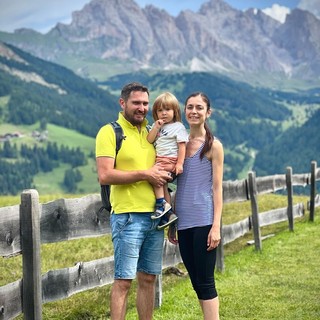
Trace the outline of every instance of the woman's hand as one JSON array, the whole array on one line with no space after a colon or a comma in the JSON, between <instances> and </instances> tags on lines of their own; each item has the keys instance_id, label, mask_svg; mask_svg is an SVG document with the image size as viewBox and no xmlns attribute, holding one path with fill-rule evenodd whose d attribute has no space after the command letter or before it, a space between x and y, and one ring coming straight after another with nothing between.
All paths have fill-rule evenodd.
<instances>
[{"instance_id":1,"label":"woman's hand","mask_svg":"<svg viewBox=\"0 0 320 320\"><path fill-rule=\"evenodd\" d=\"M221 239L220 231L220 227L218 227L212 226L208 235L207 242L207 251L210 251L218 247L219 244Z\"/></svg>"}]
</instances>

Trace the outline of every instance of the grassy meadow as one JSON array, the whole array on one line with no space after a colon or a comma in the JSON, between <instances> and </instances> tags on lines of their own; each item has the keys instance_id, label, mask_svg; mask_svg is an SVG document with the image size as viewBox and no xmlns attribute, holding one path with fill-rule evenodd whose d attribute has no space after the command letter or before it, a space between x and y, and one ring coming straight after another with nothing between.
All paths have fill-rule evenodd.
<instances>
[{"instance_id":1,"label":"grassy meadow","mask_svg":"<svg viewBox=\"0 0 320 320\"><path fill-rule=\"evenodd\" d=\"M78 167L83 177L82 181L77 184L78 193L84 194L100 192L100 187L97 180L96 167L95 159L93 155L95 151L95 138L84 135L79 133L74 130L68 129L52 124L47 124L48 136L48 142L56 142L58 146L64 145L64 146L75 149L79 147L86 156L88 162L85 166ZM65 190L62 184L66 170L72 167L68 164L60 163L59 167L55 168L49 172L41 172L34 176L34 184L39 193L45 195L50 194L54 195L58 193L64 193ZM41 147L43 147L43 143L36 141L32 136L32 132L35 130L39 130L39 123L32 125L22 125L2 124L0 130L0 134L4 134L10 132L20 132L24 136L20 138L11 139L11 143L20 148L21 144L25 144L30 147L34 145Z\"/></svg>"},{"instance_id":2,"label":"grassy meadow","mask_svg":"<svg viewBox=\"0 0 320 320\"><path fill-rule=\"evenodd\" d=\"M314 222L309 222L308 210L303 218L295 219L294 232L290 232L286 222L262 228L261 235L276 234L262 242L262 252L256 252L253 246L248 246L246 241L254 239L250 233L224 247L225 259L225 271L216 273L216 284L220 298L220 308L221 320L290 320L294 319L309 320L320 319L320 275L319 270L320 260L319 256L320 242L319 232L320 224L320 208L317 208ZM167 269L163 273L163 299L162 306L154 311L154 320L197 320L202 318L200 308L183 265L177 267L184 274L179 276ZM42 272L72 266L79 261L88 261L112 255L112 247L109 235L103 237L75 240L52 244L46 244L41 246L42 264ZM43 308L43 319L54 320L66 319L70 320L83 319L109 319L109 299L110 285L74 295L67 299L45 304ZM22 268L21 256L8 259L0 258L0 286L21 278ZM250 215L250 201L225 204L223 214L223 223L228 225ZM264 195L258 197L258 206L260 212L286 206L287 197L279 195ZM129 297L127 320L138 320L135 308L135 281ZM0 206L19 204L20 197L1 197ZM65 196L61 195L40 196L40 202L44 203ZM294 196L294 203L303 202L305 207L309 197L301 196ZM67 197L77 197L75 194ZM22 315L16 319L23 319Z\"/></svg>"}]
</instances>

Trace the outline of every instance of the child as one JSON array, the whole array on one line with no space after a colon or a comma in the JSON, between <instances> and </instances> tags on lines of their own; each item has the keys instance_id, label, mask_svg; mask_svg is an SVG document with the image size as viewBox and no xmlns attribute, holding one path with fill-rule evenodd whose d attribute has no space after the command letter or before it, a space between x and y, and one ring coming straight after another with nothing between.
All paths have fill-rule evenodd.
<instances>
[{"instance_id":1,"label":"child","mask_svg":"<svg viewBox=\"0 0 320 320\"><path fill-rule=\"evenodd\" d=\"M188 133L181 121L181 115L179 103L175 96L169 92L165 92L156 98L153 107L152 113L155 121L147 137L147 140L155 145L157 157L156 158L156 163L158 163L174 177L183 172L183 165L185 156L186 144L188 140ZM170 200L170 195L168 191L168 185L166 184L162 187L154 187L156 202L154 214L150 218L155 219L162 218L157 229L162 229L177 220L177 217L171 209Z\"/></svg>"}]
</instances>

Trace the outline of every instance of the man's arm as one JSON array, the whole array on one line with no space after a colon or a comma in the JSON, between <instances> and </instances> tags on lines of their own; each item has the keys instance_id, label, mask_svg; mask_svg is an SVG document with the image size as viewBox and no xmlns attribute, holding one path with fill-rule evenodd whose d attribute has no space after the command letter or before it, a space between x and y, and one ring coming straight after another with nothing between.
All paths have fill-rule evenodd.
<instances>
[{"instance_id":1,"label":"man's arm","mask_svg":"<svg viewBox=\"0 0 320 320\"><path fill-rule=\"evenodd\" d=\"M115 184L117 185L134 183L140 181L147 181L151 184L159 187L165 184L168 180L172 180L171 179L167 172L163 170L161 166L155 165L149 169L145 170L133 170L129 171L119 170L114 168L114 159L110 157L97 157L96 159L98 175L99 182L101 185L110 184Z\"/></svg>"}]
</instances>

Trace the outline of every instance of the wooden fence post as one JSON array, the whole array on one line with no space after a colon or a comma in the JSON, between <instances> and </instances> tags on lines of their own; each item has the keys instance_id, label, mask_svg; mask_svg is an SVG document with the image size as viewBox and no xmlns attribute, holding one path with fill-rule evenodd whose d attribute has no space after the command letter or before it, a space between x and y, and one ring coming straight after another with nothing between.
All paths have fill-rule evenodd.
<instances>
[{"instance_id":1,"label":"wooden fence post","mask_svg":"<svg viewBox=\"0 0 320 320\"><path fill-rule=\"evenodd\" d=\"M259 221L258 208L256 194L257 196L256 182L255 177L255 173L253 172L249 172L248 174L248 178L249 192L251 204L252 216L253 231L255 244L255 248L258 252L262 250L262 245L260 228Z\"/></svg>"},{"instance_id":2,"label":"wooden fence post","mask_svg":"<svg viewBox=\"0 0 320 320\"><path fill-rule=\"evenodd\" d=\"M288 203L287 212L289 224L289 230L292 231L294 230L294 225L293 227L294 222L293 213L293 195L292 176L292 169L291 167L287 167L286 176L286 183L287 191Z\"/></svg>"},{"instance_id":3,"label":"wooden fence post","mask_svg":"<svg viewBox=\"0 0 320 320\"><path fill-rule=\"evenodd\" d=\"M162 304L162 297L163 293L162 290L162 272L161 274L157 275L156 280L155 297L154 308L159 308Z\"/></svg>"},{"instance_id":4,"label":"wooden fence post","mask_svg":"<svg viewBox=\"0 0 320 320\"><path fill-rule=\"evenodd\" d=\"M311 164L311 179L310 183L311 187L310 192L310 213L309 220L313 222L314 222L315 203L316 189L316 175L317 165L316 161L312 161Z\"/></svg>"},{"instance_id":5,"label":"wooden fence post","mask_svg":"<svg viewBox=\"0 0 320 320\"><path fill-rule=\"evenodd\" d=\"M221 236L221 240L219 246L217 248L216 255L217 253L216 260L216 266L217 270L221 272L223 271L225 267L224 262L224 253L223 242L222 225L222 217L221 219L220 232Z\"/></svg>"},{"instance_id":6,"label":"wooden fence post","mask_svg":"<svg viewBox=\"0 0 320 320\"><path fill-rule=\"evenodd\" d=\"M42 294L41 271L40 248L41 241L40 236L40 213L39 196L37 190L26 190L21 194L20 215L20 220L21 240L23 264L23 285L22 310L24 315L24 319L41 320L42 318Z\"/></svg>"}]
</instances>

